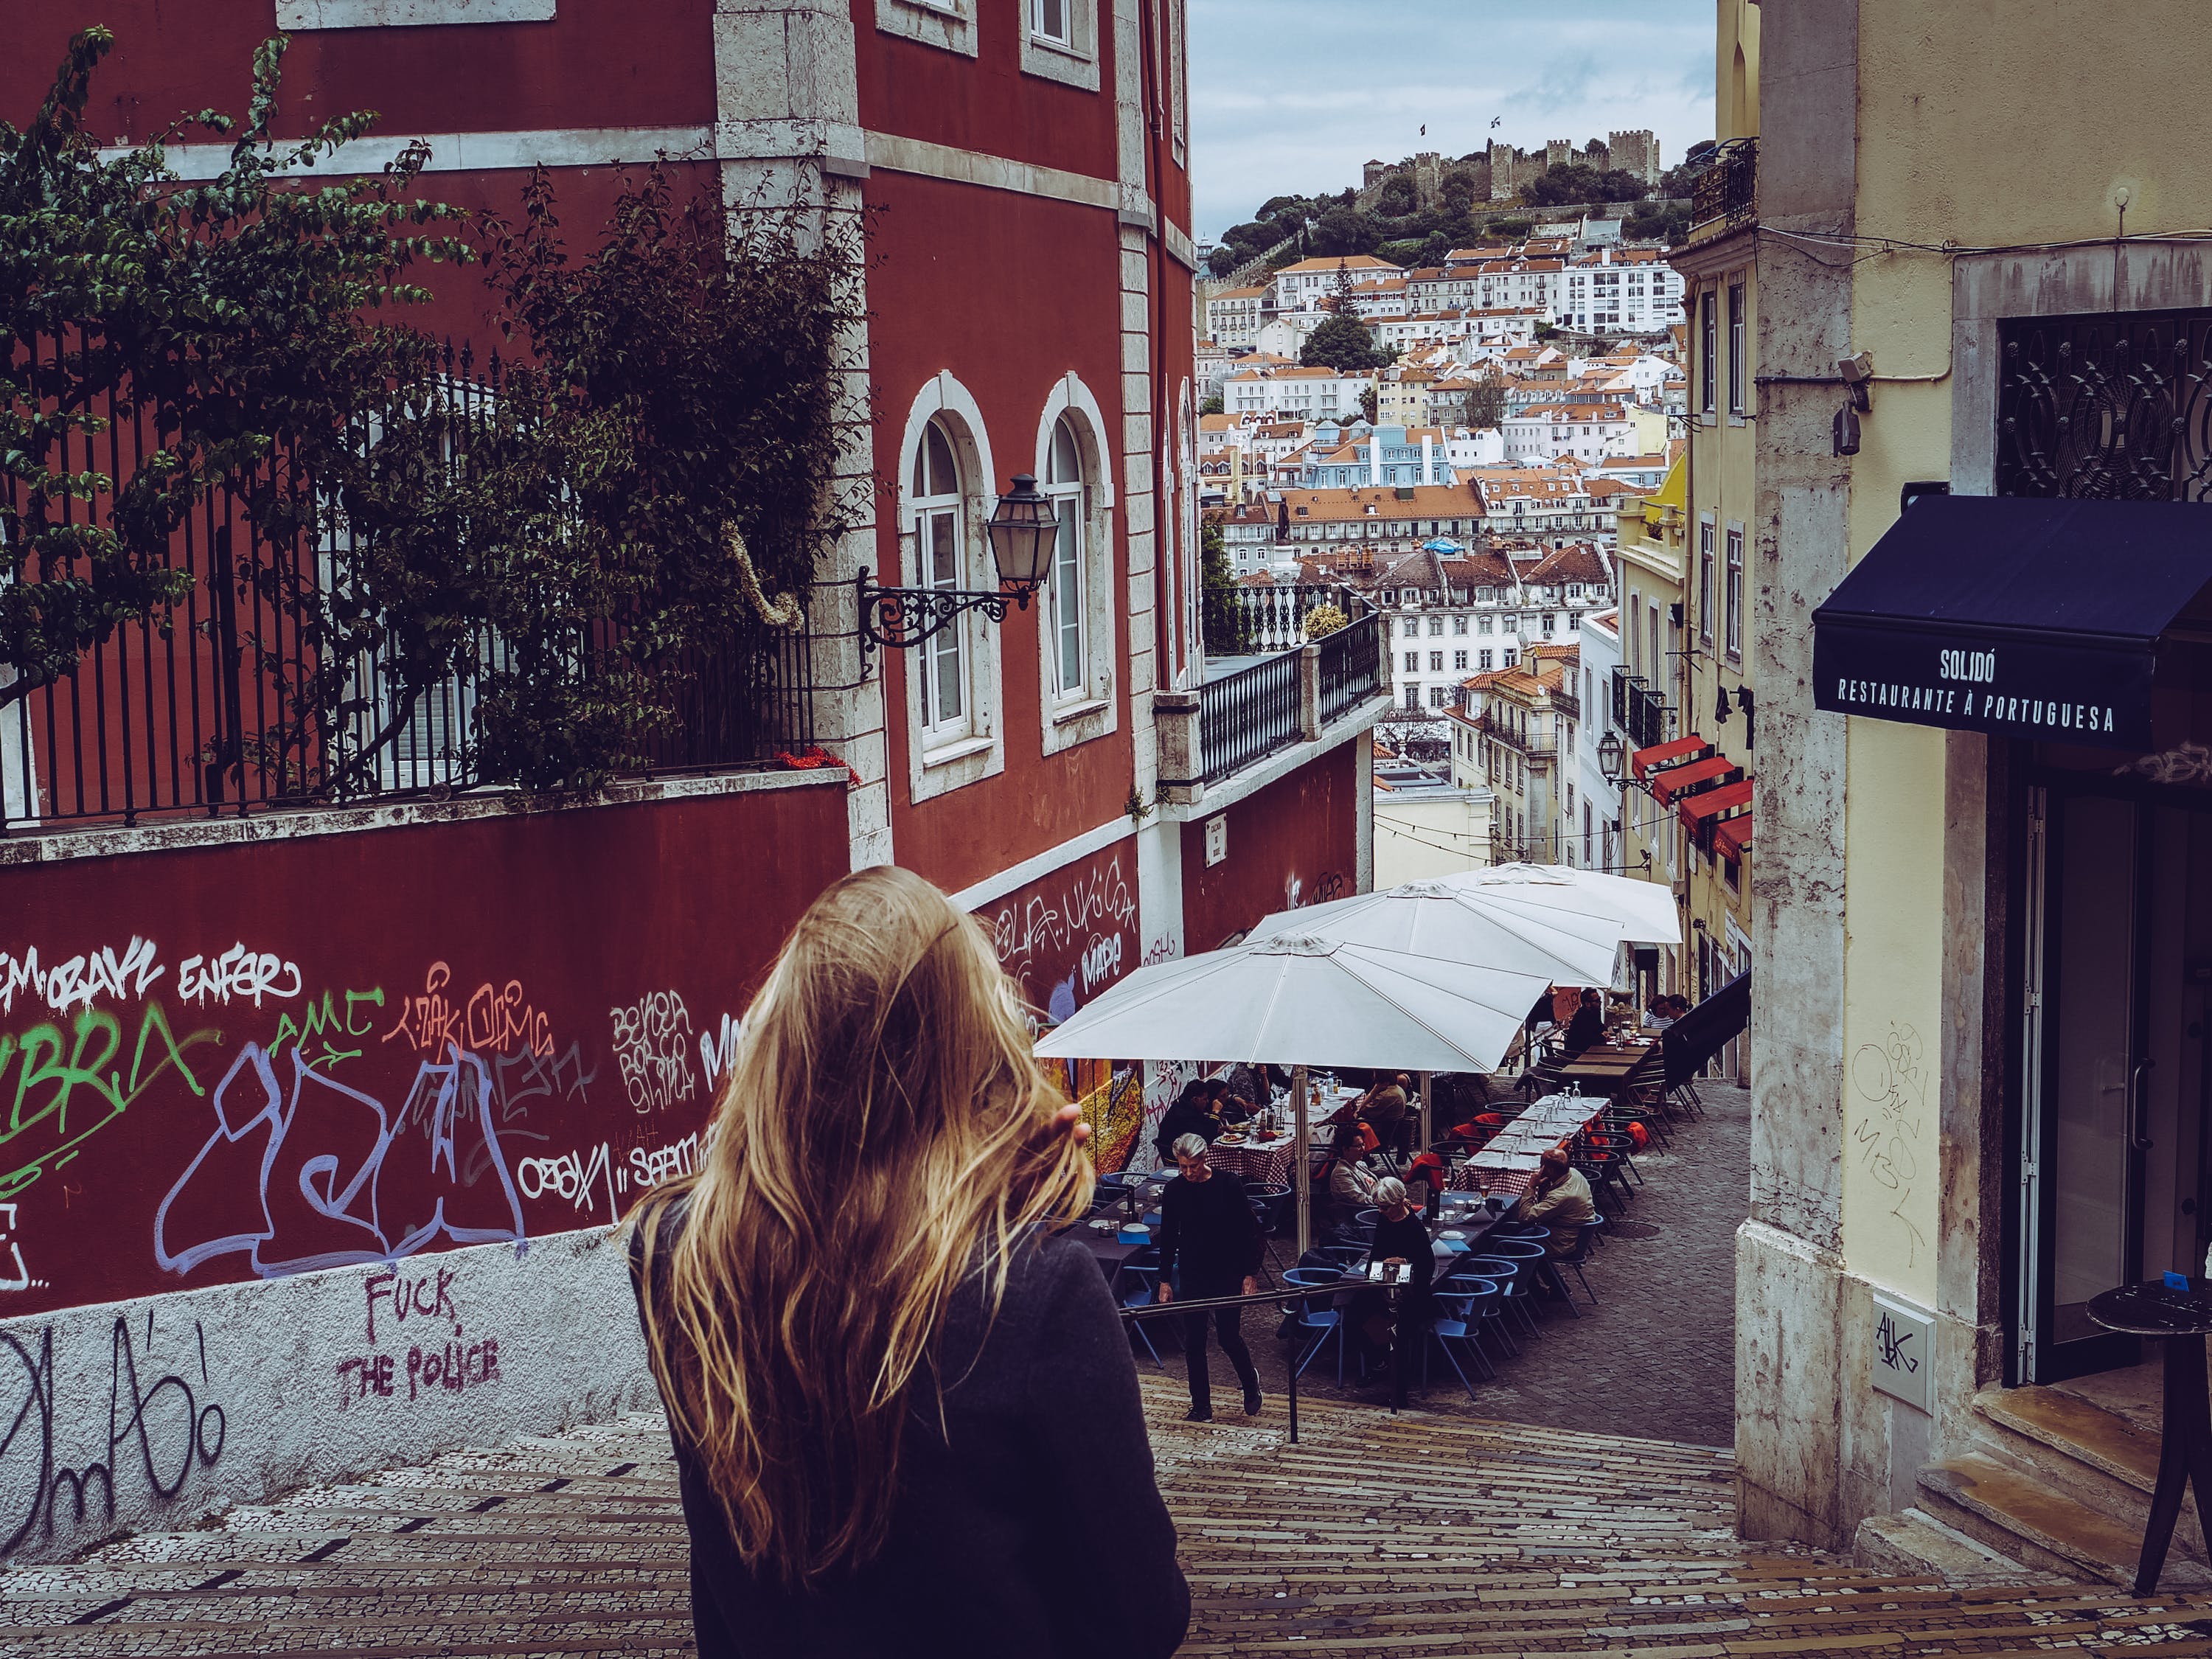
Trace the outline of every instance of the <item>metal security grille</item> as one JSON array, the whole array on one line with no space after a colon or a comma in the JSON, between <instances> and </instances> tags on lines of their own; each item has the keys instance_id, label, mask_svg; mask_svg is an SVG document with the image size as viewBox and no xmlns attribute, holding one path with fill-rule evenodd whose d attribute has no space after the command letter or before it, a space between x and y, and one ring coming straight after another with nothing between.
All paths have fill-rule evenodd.
<instances>
[{"instance_id":1,"label":"metal security grille","mask_svg":"<svg viewBox=\"0 0 2212 1659\"><path fill-rule=\"evenodd\" d=\"M457 678L430 688L406 711L393 706L379 653L369 652L356 671L345 710L334 720L305 721L297 714L301 683L317 665L298 610L271 599L288 592L327 592L347 580L359 554L344 532L281 546L259 538L232 489L216 489L198 503L169 545L168 562L191 577L191 587L167 619L126 622L86 653L74 673L17 695L13 671L0 665L0 831L88 820L135 823L145 817L330 805L476 787L471 759L478 710L472 684ZM805 629L689 652L664 662L670 716L640 744L639 769L653 772L762 765L812 744L812 640ZM104 432L64 434L52 457L62 467L128 478L161 447L153 411L124 403L101 403ZM461 409L500 394L499 360L480 367L448 346L442 393ZM620 624L599 622L577 649L579 664L601 659ZM24 507L26 486L0 468L0 498ZM65 498L54 511L64 523L82 516L82 505ZM477 647L483 659L495 661L503 646L488 635ZM53 343L31 354L30 368L61 347Z\"/></svg>"},{"instance_id":2,"label":"metal security grille","mask_svg":"<svg viewBox=\"0 0 2212 1659\"><path fill-rule=\"evenodd\" d=\"M1996 493L2012 496L2197 501L2212 500L2212 311L2014 319L2002 324Z\"/></svg>"}]
</instances>

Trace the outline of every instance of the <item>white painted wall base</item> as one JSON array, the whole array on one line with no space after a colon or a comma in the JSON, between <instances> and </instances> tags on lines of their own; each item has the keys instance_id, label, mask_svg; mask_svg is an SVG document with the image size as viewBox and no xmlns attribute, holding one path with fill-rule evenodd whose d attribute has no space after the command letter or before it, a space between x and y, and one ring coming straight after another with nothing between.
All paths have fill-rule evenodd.
<instances>
[{"instance_id":1,"label":"white painted wall base","mask_svg":"<svg viewBox=\"0 0 2212 1659\"><path fill-rule=\"evenodd\" d=\"M0 1559L15 1563L64 1559L120 1532L183 1528L222 1510L379 1468L422 1462L462 1445L491 1446L656 1404L620 1245L602 1228L512 1245L485 1245L374 1266L196 1290L0 1322Z\"/></svg>"}]
</instances>

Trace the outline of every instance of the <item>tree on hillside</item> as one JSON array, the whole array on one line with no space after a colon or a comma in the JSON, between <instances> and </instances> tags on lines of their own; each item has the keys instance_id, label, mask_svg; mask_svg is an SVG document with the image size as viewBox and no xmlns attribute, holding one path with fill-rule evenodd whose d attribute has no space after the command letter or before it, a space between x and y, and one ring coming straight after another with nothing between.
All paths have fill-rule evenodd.
<instances>
[{"instance_id":1,"label":"tree on hillside","mask_svg":"<svg viewBox=\"0 0 2212 1659\"><path fill-rule=\"evenodd\" d=\"M1361 416L1371 427L1377 422L1379 411L1379 394L1376 386L1370 384L1363 388L1358 399Z\"/></svg>"},{"instance_id":2,"label":"tree on hillside","mask_svg":"<svg viewBox=\"0 0 2212 1659\"><path fill-rule=\"evenodd\" d=\"M1329 367L1341 373L1356 373L1375 368L1390 361L1389 355L1378 349L1371 332L1364 323L1352 316L1332 316L1312 332L1301 349L1300 362L1304 367Z\"/></svg>"},{"instance_id":3,"label":"tree on hillside","mask_svg":"<svg viewBox=\"0 0 2212 1659\"><path fill-rule=\"evenodd\" d=\"M1500 427L1505 414L1506 389L1503 381L1494 378L1486 378L1476 383L1468 399L1468 424L1474 428Z\"/></svg>"},{"instance_id":4,"label":"tree on hillside","mask_svg":"<svg viewBox=\"0 0 2212 1659\"><path fill-rule=\"evenodd\" d=\"M1223 397L1218 393L1206 398L1200 406L1200 412L1201 416L1219 416L1226 412Z\"/></svg>"},{"instance_id":5,"label":"tree on hillside","mask_svg":"<svg viewBox=\"0 0 2212 1659\"><path fill-rule=\"evenodd\" d=\"M1315 225L1311 240L1313 254L1321 257L1340 257L1372 252L1385 238L1370 219L1348 205L1335 205L1322 214Z\"/></svg>"},{"instance_id":6,"label":"tree on hillside","mask_svg":"<svg viewBox=\"0 0 2212 1659\"><path fill-rule=\"evenodd\" d=\"M1448 213L1464 216L1475 204L1477 196L1477 177L1466 168L1455 168L1444 174L1439 191L1439 204Z\"/></svg>"},{"instance_id":7,"label":"tree on hillside","mask_svg":"<svg viewBox=\"0 0 2212 1659\"><path fill-rule=\"evenodd\" d=\"M1391 174L1378 189L1376 198L1376 210L1387 216L1401 217L1416 211L1419 205L1417 191L1413 179L1403 172Z\"/></svg>"},{"instance_id":8,"label":"tree on hillside","mask_svg":"<svg viewBox=\"0 0 2212 1659\"><path fill-rule=\"evenodd\" d=\"M1358 316L1357 291L1347 263L1340 258L1330 294L1322 302L1322 307L1334 315L1346 317Z\"/></svg>"},{"instance_id":9,"label":"tree on hillside","mask_svg":"<svg viewBox=\"0 0 2212 1659\"><path fill-rule=\"evenodd\" d=\"M1634 175L1618 169L1600 172L1583 164L1554 166L1540 177L1522 186L1519 193L1524 204L1536 207L1639 200L1650 193L1648 185Z\"/></svg>"}]
</instances>

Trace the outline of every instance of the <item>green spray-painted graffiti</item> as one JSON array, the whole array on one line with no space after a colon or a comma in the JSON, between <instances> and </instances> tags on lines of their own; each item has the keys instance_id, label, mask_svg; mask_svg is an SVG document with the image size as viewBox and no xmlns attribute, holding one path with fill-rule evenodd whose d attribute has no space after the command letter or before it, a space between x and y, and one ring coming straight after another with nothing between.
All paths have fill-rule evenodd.
<instances>
[{"instance_id":1,"label":"green spray-painted graffiti","mask_svg":"<svg viewBox=\"0 0 2212 1659\"><path fill-rule=\"evenodd\" d=\"M147 1002L140 1013L135 1043L126 1044L122 1021L108 1011L88 1008L77 1012L69 1030L48 1021L15 1034L0 1034L0 1092L12 1067L15 1077L12 1103L0 1136L0 1162L26 1154L35 1142L17 1143L26 1135L39 1130L46 1139L26 1161L0 1175L0 1202L12 1199L50 1170L62 1167L76 1156L86 1140L125 1113L157 1080L173 1068L196 1097L206 1092L185 1061L185 1054L198 1045L222 1043L220 1030L203 1027L179 1040L160 1001ZM127 1047L131 1053L127 1075L118 1064Z\"/></svg>"}]
</instances>

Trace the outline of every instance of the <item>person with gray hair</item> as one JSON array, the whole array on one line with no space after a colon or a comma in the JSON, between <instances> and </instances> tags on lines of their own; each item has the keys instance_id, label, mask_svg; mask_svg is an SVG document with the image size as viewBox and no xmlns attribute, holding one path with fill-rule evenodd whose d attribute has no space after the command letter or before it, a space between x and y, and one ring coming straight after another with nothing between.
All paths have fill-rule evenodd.
<instances>
[{"instance_id":1,"label":"person with gray hair","mask_svg":"<svg viewBox=\"0 0 2212 1659\"><path fill-rule=\"evenodd\" d=\"M1370 1259L1398 1268L1392 1371L1394 1406L1405 1407L1410 1370L1419 1357L1431 1318L1430 1293L1434 1266L1433 1247L1425 1221L1413 1206L1404 1182L1393 1176L1376 1181L1371 1195L1381 1213L1374 1231Z\"/></svg>"},{"instance_id":2,"label":"person with gray hair","mask_svg":"<svg viewBox=\"0 0 2212 1659\"><path fill-rule=\"evenodd\" d=\"M1187 1133L1171 1144L1179 1174L1162 1192L1158 1298L1165 1304L1179 1297L1193 1301L1256 1292L1265 1237L1237 1174L1212 1170L1205 1158L1209 1145L1201 1135ZM1262 1404L1258 1375L1241 1332L1242 1308L1231 1306L1212 1310L1218 1342L1243 1386L1246 1415L1257 1414ZM1206 1339L1207 1311L1203 1310L1182 1316L1191 1407L1188 1420L1212 1420Z\"/></svg>"}]
</instances>

